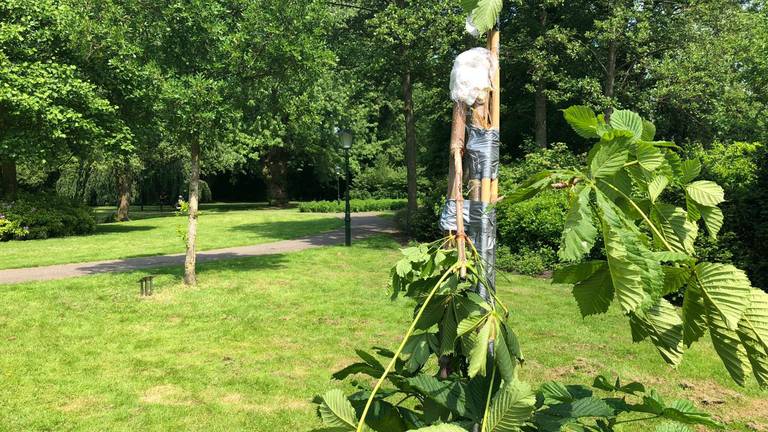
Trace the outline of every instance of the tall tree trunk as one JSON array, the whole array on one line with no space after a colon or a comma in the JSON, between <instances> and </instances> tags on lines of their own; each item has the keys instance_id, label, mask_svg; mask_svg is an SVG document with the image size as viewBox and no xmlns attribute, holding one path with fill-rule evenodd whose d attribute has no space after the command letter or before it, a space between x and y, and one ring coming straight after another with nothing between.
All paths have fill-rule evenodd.
<instances>
[{"instance_id":1,"label":"tall tree trunk","mask_svg":"<svg viewBox=\"0 0 768 432\"><path fill-rule=\"evenodd\" d=\"M92 171L92 163L81 159L79 162L74 194L73 198L78 202L83 203L85 202L85 196L87 187Z\"/></svg>"},{"instance_id":2,"label":"tall tree trunk","mask_svg":"<svg viewBox=\"0 0 768 432\"><path fill-rule=\"evenodd\" d=\"M16 161L9 159L0 160L0 168L2 180L2 197L7 200L11 201L16 198L18 187Z\"/></svg>"},{"instance_id":3,"label":"tall tree trunk","mask_svg":"<svg viewBox=\"0 0 768 432\"><path fill-rule=\"evenodd\" d=\"M535 141L537 146L541 148L546 148L548 144L547 141L547 97L545 92L546 86L542 79L536 82L535 97Z\"/></svg>"},{"instance_id":4,"label":"tall tree trunk","mask_svg":"<svg viewBox=\"0 0 768 432\"><path fill-rule=\"evenodd\" d=\"M118 174L117 181L119 200L118 198L117 222L129 221L130 196L132 183L129 169L120 167Z\"/></svg>"},{"instance_id":5,"label":"tall tree trunk","mask_svg":"<svg viewBox=\"0 0 768 432\"><path fill-rule=\"evenodd\" d=\"M609 104L605 109L604 113L606 122L610 122L610 118L613 111L612 100L614 96L615 90L616 67L617 57L617 44L614 40L610 40L608 47L608 55L606 69L606 73L603 92L605 97L610 100Z\"/></svg>"},{"instance_id":6,"label":"tall tree trunk","mask_svg":"<svg viewBox=\"0 0 768 432\"><path fill-rule=\"evenodd\" d=\"M196 273L196 244L198 217L200 169L200 142L196 139L192 142L191 149L191 171L189 185L189 210L186 251L184 281L186 285L193 286L197 284Z\"/></svg>"},{"instance_id":7,"label":"tall tree trunk","mask_svg":"<svg viewBox=\"0 0 768 432\"><path fill-rule=\"evenodd\" d=\"M540 148L546 148L548 143L547 132L547 108L546 83L543 77L539 76L535 84L535 139L536 145ZM547 31L548 19L548 13L546 7L542 6L540 10L539 17L540 32L543 36Z\"/></svg>"},{"instance_id":8,"label":"tall tree trunk","mask_svg":"<svg viewBox=\"0 0 768 432\"><path fill-rule=\"evenodd\" d=\"M287 182L288 181L287 162L287 155L285 150L280 147L272 147L268 152L265 161L263 173L267 184L268 194L268 198L271 205L280 206L284 206L288 204Z\"/></svg>"},{"instance_id":9,"label":"tall tree trunk","mask_svg":"<svg viewBox=\"0 0 768 432\"><path fill-rule=\"evenodd\" d=\"M414 216L418 208L417 195L417 153L416 124L414 112L413 91L413 85L411 71L407 66L403 72L402 81L403 100L404 104L403 110L405 119L406 161L407 176L408 216L408 227L410 232L411 220Z\"/></svg>"}]
</instances>

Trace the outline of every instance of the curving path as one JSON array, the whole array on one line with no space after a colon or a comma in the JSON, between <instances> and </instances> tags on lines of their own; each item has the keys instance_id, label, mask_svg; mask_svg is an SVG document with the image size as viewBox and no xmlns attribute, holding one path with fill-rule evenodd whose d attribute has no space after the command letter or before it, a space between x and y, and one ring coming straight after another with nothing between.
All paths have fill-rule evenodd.
<instances>
[{"instance_id":1,"label":"curving path","mask_svg":"<svg viewBox=\"0 0 768 432\"><path fill-rule=\"evenodd\" d=\"M80 263L16 269L0 270L0 284L10 284L34 281L52 280L111 272L124 272L175 265L183 265L184 254L169 255ZM287 253L325 246L344 244L344 228L336 230L303 238L250 246L235 247L199 252L197 256L197 262ZM353 239L359 239L377 234L395 234L394 219L382 217L377 213L354 213L352 217L352 231Z\"/></svg>"}]
</instances>

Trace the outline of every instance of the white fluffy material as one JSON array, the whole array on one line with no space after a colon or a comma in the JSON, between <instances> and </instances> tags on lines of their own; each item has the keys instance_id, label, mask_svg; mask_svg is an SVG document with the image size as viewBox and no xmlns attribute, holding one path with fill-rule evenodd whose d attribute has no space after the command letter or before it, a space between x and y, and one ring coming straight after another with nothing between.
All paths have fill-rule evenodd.
<instances>
[{"instance_id":1,"label":"white fluffy material","mask_svg":"<svg viewBox=\"0 0 768 432\"><path fill-rule=\"evenodd\" d=\"M470 107L477 102L483 103L486 95L486 91L492 89L492 75L497 68L495 60L489 50L485 48L474 48L460 54L455 60L451 74L451 81L450 85L451 93L451 98L456 102L463 102Z\"/></svg>"},{"instance_id":2,"label":"white fluffy material","mask_svg":"<svg viewBox=\"0 0 768 432\"><path fill-rule=\"evenodd\" d=\"M479 38L481 34L478 28L475 26L471 15L467 17L465 25L465 31L472 36L476 38Z\"/></svg>"}]
</instances>

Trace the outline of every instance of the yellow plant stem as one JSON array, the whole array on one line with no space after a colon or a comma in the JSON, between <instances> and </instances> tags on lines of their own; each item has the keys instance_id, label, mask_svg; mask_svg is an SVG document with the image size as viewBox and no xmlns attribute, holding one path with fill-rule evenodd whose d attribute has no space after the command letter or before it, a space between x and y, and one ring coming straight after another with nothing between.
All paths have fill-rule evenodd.
<instances>
[{"instance_id":1,"label":"yellow plant stem","mask_svg":"<svg viewBox=\"0 0 768 432\"><path fill-rule=\"evenodd\" d=\"M407 342L415 330L416 326L424 312L426 308L436 292L451 273L452 274L458 269L458 263L450 267L442 276L428 295L411 324L400 345L388 365L374 387L362 413L361 418L355 432L363 432L366 417L376 395L384 381L398 360Z\"/></svg>"},{"instance_id":2,"label":"yellow plant stem","mask_svg":"<svg viewBox=\"0 0 768 432\"><path fill-rule=\"evenodd\" d=\"M495 360L494 362L491 377L490 385L488 391L485 407L483 419L481 428L481 432L486 432L487 425L489 413L490 404L492 395L493 385L495 378L497 366Z\"/></svg>"}]
</instances>

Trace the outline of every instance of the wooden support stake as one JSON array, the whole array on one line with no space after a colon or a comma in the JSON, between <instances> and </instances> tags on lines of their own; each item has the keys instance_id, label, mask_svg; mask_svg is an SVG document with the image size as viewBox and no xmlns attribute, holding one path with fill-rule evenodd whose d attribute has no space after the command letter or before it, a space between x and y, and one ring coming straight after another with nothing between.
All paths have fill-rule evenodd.
<instances>
[{"instance_id":1,"label":"wooden support stake","mask_svg":"<svg viewBox=\"0 0 768 432\"><path fill-rule=\"evenodd\" d=\"M496 130L500 130L500 98L501 94L500 81L499 53L500 51L500 32L497 27L488 32L488 48L496 62L497 68L492 77L492 83L493 87L490 96L490 107L491 127ZM498 200L498 179L493 179L489 186L490 189L488 197L490 203L495 204Z\"/></svg>"},{"instance_id":2,"label":"wooden support stake","mask_svg":"<svg viewBox=\"0 0 768 432\"><path fill-rule=\"evenodd\" d=\"M480 201L481 187L481 181L476 179L470 179L469 182L469 199L472 201Z\"/></svg>"},{"instance_id":3,"label":"wooden support stake","mask_svg":"<svg viewBox=\"0 0 768 432\"><path fill-rule=\"evenodd\" d=\"M465 145L466 113L466 107L464 103L460 102L456 102L454 106L452 130L450 146L451 162L449 171L452 176L449 180L449 188L448 195L449 199L455 200L456 208L456 240L458 255L460 266L460 277L466 277L466 235L464 225L463 200L463 156Z\"/></svg>"}]
</instances>

